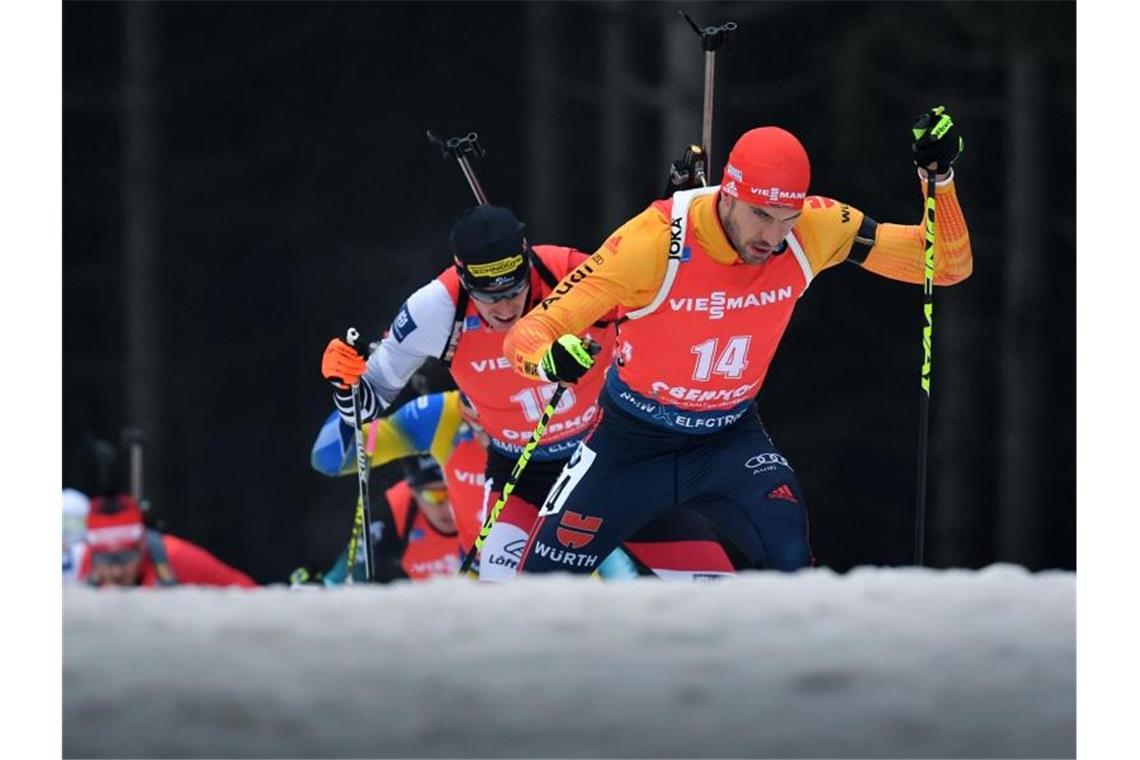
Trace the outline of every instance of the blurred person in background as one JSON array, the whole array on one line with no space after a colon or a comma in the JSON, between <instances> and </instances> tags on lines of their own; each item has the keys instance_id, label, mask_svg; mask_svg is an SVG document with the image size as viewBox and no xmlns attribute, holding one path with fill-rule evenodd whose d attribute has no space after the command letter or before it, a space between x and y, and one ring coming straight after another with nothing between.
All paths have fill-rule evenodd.
<instances>
[{"instance_id":1,"label":"blurred person in background","mask_svg":"<svg viewBox=\"0 0 1140 760\"><path fill-rule=\"evenodd\" d=\"M63 492L62 543L63 581L67 584L76 580L79 567L86 549L84 538L86 530L86 521L90 506L90 500L86 495L76 489L64 488Z\"/></svg>"},{"instance_id":2,"label":"blurred person in background","mask_svg":"<svg viewBox=\"0 0 1140 760\"><path fill-rule=\"evenodd\" d=\"M134 498L125 494L108 494L92 499L87 517L85 537L87 548L79 568L78 581L94 587L111 586L136 587L173 586L181 584L198 585L253 587L258 585L244 573L222 562L205 550L186 540L146 528L143 521L143 514Z\"/></svg>"}]
</instances>

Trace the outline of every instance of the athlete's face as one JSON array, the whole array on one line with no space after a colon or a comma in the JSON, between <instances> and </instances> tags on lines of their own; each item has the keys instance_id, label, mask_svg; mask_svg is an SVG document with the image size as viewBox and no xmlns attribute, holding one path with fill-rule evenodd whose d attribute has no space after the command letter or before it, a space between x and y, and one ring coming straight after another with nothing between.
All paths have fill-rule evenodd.
<instances>
[{"instance_id":1,"label":"athlete's face","mask_svg":"<svg viewBox=\"0 0 1140 760\"><path fill-rule=\"evenodd\" d=\"M445 482L440 481L426 484L413 492L420 508L431 525L441 533L455 533L456 527Z\"/></svg>"},{"instance_id":2,"label":"athlete's face","mask_svg":"<svg viewBox=\"0 0 1140 760\"><path fill-rule=\"evenodd\" d=\"M118 556L112 555L93 555L89 576L89 580L96 585L110 585L131 586L136 585L141 557L140 551L132 552L119 552Z\"/></svg>"},{"instance_id":3,"label":"athlete's face","mask_svg":"<svg viewBox=\"0 0 1140 760\"><path fill-rule=\"evenodd\" d=\"M722 193L717 207L721 221L729 240L743 262L747 264L762 264L767 262L801 217L800 210L769 206L750 206Z\"/></svg>"},{"instance_id":4,"label":"athlete's face","mask_svg":"<svg viewBox=\"0 0 1140 760\"><path fill-rule=\"evenodd\" d=\"M482 318L494 329L500 331L507 331L525 313L529 291L529 286L518 294L510 298L492 303L488 303L472 297L471 301Z\"/></svg>"}]
</instances>

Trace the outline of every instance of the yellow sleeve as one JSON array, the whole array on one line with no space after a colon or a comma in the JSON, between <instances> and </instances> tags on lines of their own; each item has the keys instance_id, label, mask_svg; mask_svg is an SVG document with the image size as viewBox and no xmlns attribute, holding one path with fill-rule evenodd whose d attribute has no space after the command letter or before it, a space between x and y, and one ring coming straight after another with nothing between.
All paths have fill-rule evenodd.
<instances>
[{"instance_id":1,"label":"yellow sleeve","mask_svg":"<svg viewBox=\"0 0 1140 760\"><path fill-rule=\"evenodd\" d=\"M802 242L804 251L814 275L847 259L864 218L863 212L844 203L820 196L809 196L805 201L801 218L796 226L796 234Z\"/></svg>"},{"instance_id":2,"label":"yellow sleeve","mask_svg":"<svg viewBox=\"0 0 1140 760\"><path fill-rule=\"evenodd\" d=\"M969 277L972 272L972 253L968 231L951 177L936 186L935 237L935 267L934 284L942 286L953 285ZM915 284L924 282L924 263L925 237L922 224L906 225L884 223L877 226L874 244L862 266L875 273L892 279ZM925 203L926 187L923 181L923 197Z\"/></svg>"},{"instance_id":3,"label":"yellow sleeve","mask_svg":"<svg viewBox=\"0 0 1140 760\"><path fill-rule=\"evenodd\" d=\"M504 355L512 361L517 372L533 378L539 378L537 368L542 356L552 342L563 334L581 334L597 320L618 306L634 309L650 304L665 278L668 251L669 227L664 212L652 205L613 233L601 247L559 282L550 294L511 328L504 341Z\"/></svg>"}]
</instances>

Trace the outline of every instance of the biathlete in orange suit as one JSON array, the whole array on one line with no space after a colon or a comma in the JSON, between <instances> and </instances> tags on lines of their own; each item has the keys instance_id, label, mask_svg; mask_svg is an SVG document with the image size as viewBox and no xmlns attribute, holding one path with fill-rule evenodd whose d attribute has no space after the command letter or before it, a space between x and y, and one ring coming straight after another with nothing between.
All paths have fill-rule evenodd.
<instances>
[{"instance_id":1,"label":"biathlete in orange suit","mask_svg":"<svg viewBox=\"0 0 1140 760\"><path fill-rule=\"evenodd\" d=\"M602 418L553 487L528 538L521 568L528 572L578 572L650 522L682 506L705 514L758 567L792 571L812 563L803 493L793 467L774 445L759 418L755 400L796 304L817 274L846 260L888 278L911 283L923 282L924 234L920 225L879 224L849 204L808 194L810 167L806 150L790 132L771 126L746 132L733 147L719 186L681 192L655 203L614 232L602 246L509 331L504 347L516 370L526 378L574 382L595 364L579 338L592 322L616 308L623 319L601 399ZM921 178L936 171L936 285L952 285L971 275L972 255L965 221L955 191L952 166L963 143L949 115L941 107L925 113L914 128L913 156Z\"/></svg>"}]
</instances>

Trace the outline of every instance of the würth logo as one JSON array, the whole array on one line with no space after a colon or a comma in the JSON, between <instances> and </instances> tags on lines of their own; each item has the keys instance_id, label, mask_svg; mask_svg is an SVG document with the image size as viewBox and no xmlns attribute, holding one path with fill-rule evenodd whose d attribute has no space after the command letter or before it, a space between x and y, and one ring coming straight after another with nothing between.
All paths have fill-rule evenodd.
<instances>
[{"instance_id":1,"label":"w\u00fcrth logo","mask_svg":"<svg viewBox=\"0 0 1140 760\"><path fill-rule=\"evenodd\" d=\"M592 541L603 522L603 518L593 517L586 517L580 514L572 512L565 512L556 531L556 537L562 545L575 549L585 546Z\"/></svg>"},{"instance_id":2,"label":"w\u00fcrth logo","mask_svg":"<svg viewBox=\"0 0 1140 760\"><path fill-rule=\"evenodd\" d=\"M782 499L794 503L798 503L798 500L790 488L787 484L782 484L770 492L769 492L766 498L773 499Z\"/></svg>"}]
</instances>

